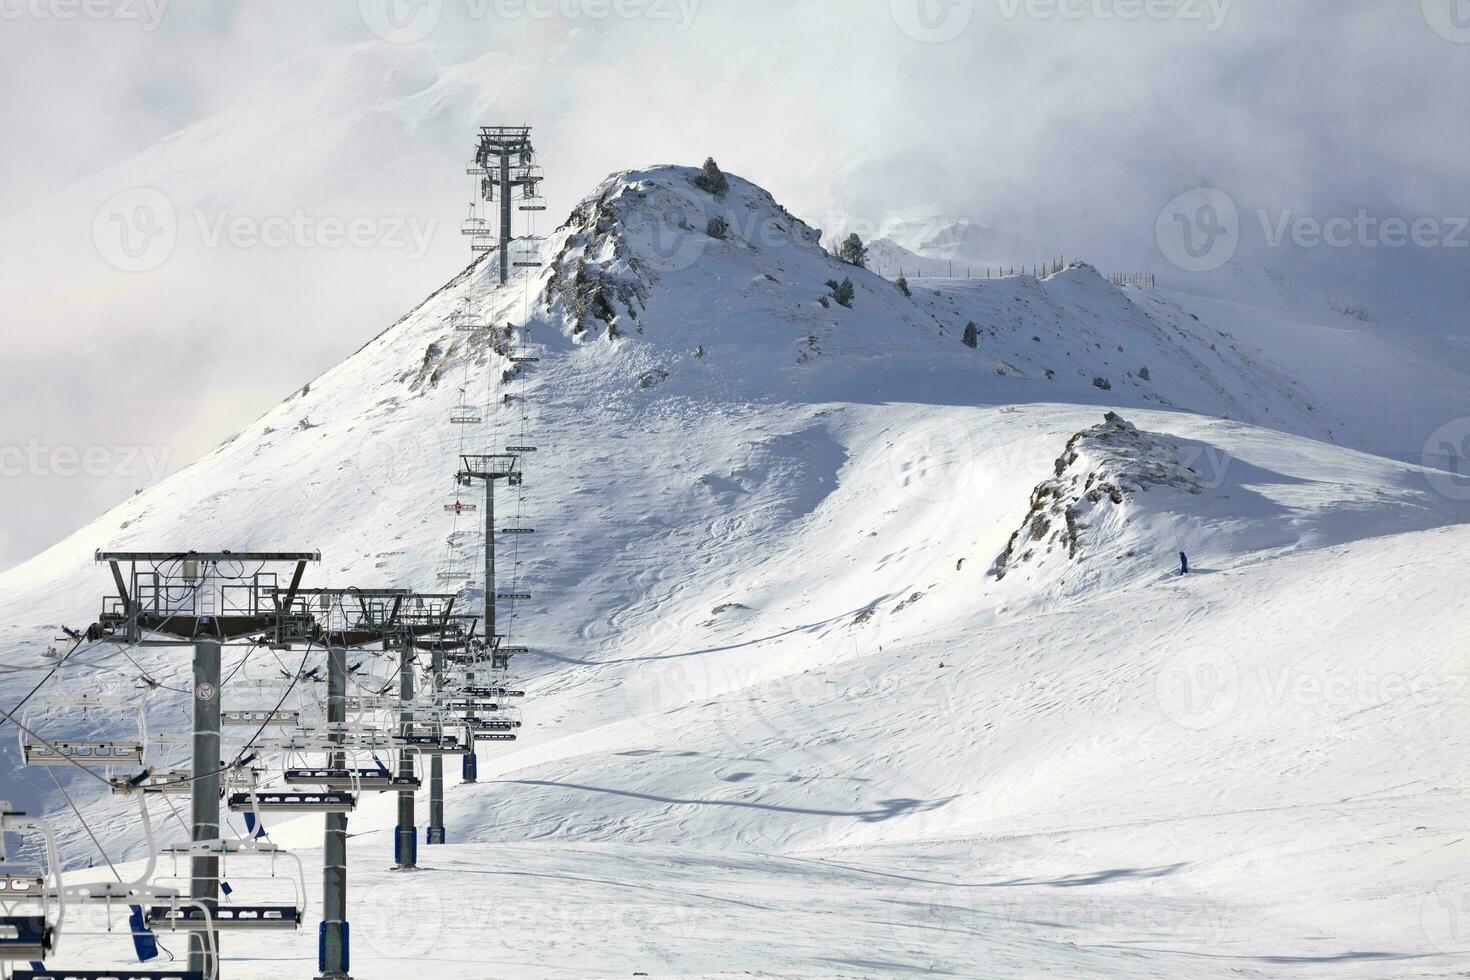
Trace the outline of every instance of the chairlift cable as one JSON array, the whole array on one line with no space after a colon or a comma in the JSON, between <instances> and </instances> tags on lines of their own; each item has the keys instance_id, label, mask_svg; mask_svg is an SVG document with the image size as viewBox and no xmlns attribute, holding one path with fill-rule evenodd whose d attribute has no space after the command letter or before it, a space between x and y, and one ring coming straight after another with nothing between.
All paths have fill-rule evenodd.
<instances>
[{"instance_id":1,"label":"chairlift cable","mask_svg":"<svg viewBox=\"0 0 1470 980\"><path fill-rule=\"evenodd\" d=\"M48 775L61 793L77 818L119 883L123 883L123 879L117 871L111 860L70 796L50 768L45 768Z\"/></svg>"}]
</instances>

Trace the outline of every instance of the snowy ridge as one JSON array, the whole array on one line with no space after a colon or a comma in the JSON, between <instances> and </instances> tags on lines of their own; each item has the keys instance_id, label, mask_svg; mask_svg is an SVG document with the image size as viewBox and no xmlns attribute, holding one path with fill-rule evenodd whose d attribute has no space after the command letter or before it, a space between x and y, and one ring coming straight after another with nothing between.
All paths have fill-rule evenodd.
<instances>
[{"instance_id":1,"label":"snowy ridge","mask_svg":"<svg viewBox=\"0 0 1470 980\"><path fill-rule=\"evenodd\" d=\"M1130 497L1165 486L1196 495L1203 491L1199 473L1183 461L1183 447L1172 440L1144 433L1111 411L1104 422L1076 434L1068 441L1065 452L1056 462L1054 478L1038 485L1032 495L1030 511L990 570L999 581L1018 566L1049 563L1050 559L1077 561L1085 553L1099 557L1123 533L1127 518L1125 507ZM1134 555L1123 553L1108 556L1116 560Z\"/></svg>"}]
</instances>

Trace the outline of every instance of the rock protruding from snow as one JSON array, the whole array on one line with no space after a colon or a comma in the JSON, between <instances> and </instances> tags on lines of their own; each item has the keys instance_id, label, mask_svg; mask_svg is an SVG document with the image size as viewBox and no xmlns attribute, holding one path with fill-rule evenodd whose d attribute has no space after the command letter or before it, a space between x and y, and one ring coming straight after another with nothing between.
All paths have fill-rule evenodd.
<instances>
[{"instance_id":1,"label":"rock protruding from snow","mask_svg":"<svg viewBox=\"0 0 1470 980\"><path fill-rule=\"evenodd\" d=\"M1059 559L1071 562L1102 549L1103 544L1118 539L1126 523L1128 497L1159 487L1170 487L1198 495L1203 487L1198 473L1182 461L1182 447L1173 438L1143 431L1111 411L1102 423L1074 434L1055 464L1055 476L1039 484L1032 493L1029 512L989 571L998 580L1020 565L1043 565Z\"/></svg>"}]
</instances>

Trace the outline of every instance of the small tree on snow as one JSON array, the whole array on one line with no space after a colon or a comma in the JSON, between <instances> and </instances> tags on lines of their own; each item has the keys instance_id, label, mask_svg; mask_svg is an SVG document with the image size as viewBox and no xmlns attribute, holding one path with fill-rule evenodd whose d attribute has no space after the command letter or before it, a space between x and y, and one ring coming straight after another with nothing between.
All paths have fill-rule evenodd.
<instances>
[{"instance_id":1,"label":"small tree on snow","mask_svg":"<svg viewBox=\"0 0 1470 980\"><path fill-rule=\"evenodd\" d=\"M855 294L855 288L850 278L845 277L841 284L831 279L827 284L832 291L834 300L844 307L851 308Z\"/></svg>"},{"instance_id":2,"label":"small tree on snow","mask_svg":"<svg viewBox=\"0 0 1470 980\"><path fill-rule=\"evenodd\" d=\"M978 348L978 329L974 322L968 322L963 335L963 343L970 348Z\"/></svg>"},{"instance_id":3,"label":"small tree on snow","mask_svg":"<svg viewBox=\"0 0 1470 980\"><path fill-rule=\"evenodd\" d=\"M840 247L839 256L842 260L856 266L864 267L867 256L867 249L859 235L852 233L844 241Z\"/></svg>"},{"instance_id":4,"label":"small tree on snow","mask_svg":"<svg viewBox=\"0 0 1470 980\"><path fill-rule=\"evenodd\" d=\"M895 282L895 285L904 296L911 298L911 291L906 277L900 275Z\"/></svg>"},{"instance_id":5,"label":"small tree on snow","mask_svg":"<svg viewBox=\"0 0 1470 980\"><path fill-rule=\"evenodd\" d=\"M728 224L724 218L717 216L709 219L706 230L709 237L717 239L724 239L728 232Z\"/></svg>"},{"instance_id":6,"label":"small tree on snow","mask_svg":"<svg viewBox=\"0 0 1470 980\"><path fill-rule=\"evenodd\" d=\"M728 180L712 157L708 157L699 173L693 180L694 185L717 197L722 197L727 193L729 186Z\"/></svg>"}]
</instances>

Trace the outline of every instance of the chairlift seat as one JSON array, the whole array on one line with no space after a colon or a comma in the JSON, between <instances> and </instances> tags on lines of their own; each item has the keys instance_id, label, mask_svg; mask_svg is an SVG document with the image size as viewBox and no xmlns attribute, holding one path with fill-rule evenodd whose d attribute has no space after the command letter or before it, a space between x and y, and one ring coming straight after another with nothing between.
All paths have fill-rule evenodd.
<instances>
[{"instance_id":1,"label":"chairlift seat","mask_svg":"<svg viewBox=\"0 0 1470 980\"><path fill-rule=\"evenodd\" d=\"M467 572L456 572L449 571L438 573L438 579L444 581L469 581L473 576Z\"/></svg>"},{"instance_id":2,"label":"chairlift seat","mask_svg":"<svg viewBox=\"0 0 1470 980\"><path fill-rule=\"evenodd\" d=\"M513 733L482 731L476 731L473 735L475 741L516 741L518 736Z\"/></svg>"},{"instance_id":3,"label":"chairlift seat","mask_svg":"<svg viewBox=\"0 0 1470 980\"><path fill-rule=\"evenodd\" d=\"M75 762L84 765L143 765L144 747L140 741L67 741L53 740L50 745L37 742L23 742L23 756L26 764L48 766L69 765Z\"/></svg>"},{"instance_id":4,"label":"chairlift seat","mask_svg":"<svg viewBox=\"0 0 1470 980\"><path fill-rule=\"evenodd\" d=\"M241 792L230 794L229 807L232 812L316 813L342 813L351 812L355 809L356 799L353 793L334 790L314 792L271 791Z\"/></svg>"},{"instance_id":5,"label":"chairlift seat","mask_svg":"<svg viewBox=\"0 0 1470 980\"><path fill-rule=\"evenodd\" d=\"M221 725L226 726L258 726L264 724L272 726L287 725L298 725L301 719L299 710L280 709L282 710L242 710L221 712Z\"/></svg>"},{"instance_id":6,"label":"chairlift seat","mask_svg":"<svg viewBox=\"0 0 1470 980\"><path fill-rule=\"evenodd\" d=\"M532 528L505 528L500 529L501 534L534 534L537 532Z\"/></svg>"},{"instance_id":7,"label":"chairlift seat","mask_svg":"<svg viewBox=\"0 0 1470 980\"><path fill-rule=\"evenodd\" d=\"M19 916L6 915L0 918L0 960L17 960L40 961L51 951L54 943L54 932L43 915Z\"/></svg>"},{"instance_id":8,"label":"chairlift seat","mask_svg":"<svg viewBox=\"0 0 1470 980\"><path fill-rule=\"evenodd\" d=\"M44 968L40 970L16 970L11 974L12 980L204 980L204 971L176 970L149 971L131 968L94 970L84 969Z\"/></svg>"},{"instance_id":9,"label":"chairlift seat","mask_svg":"<svg viewBox=\"0 0 1470 980\"><path fill-rule=\"evenodd\" d=\"M451 424L463 425L480 424L484 421L481 417L473 415L455 415L450 418Z\"/></svg>"},{"instance_id":10,"label":"chairlift seat","mask_svg":"<svg viewBox=\"0 0 1470 980\"><path fill-rule=\"evenodd\" d=\"M528 593L496 593L496 599L501 600L509 600L528 601L532 599L532 595Z\"/></svg>"},{"instance_id":11,"label":"chairlift seat","mask_svg":"<svg viewBox=\"0 0 1470 980\"><path fill-rule=\"evenodd\" d=\"M456 736L410 735L398 736L394 739L403 746L413 748L425 755L468 755L470 750L469 746L459 741Z\"/></svg>"},{"instance_id":12,"label":"chairlift seat","mask_svg":"<svg viewBox=\"0 0 1470 980\"><path fill-rule=\"evenodd\" d=\"M225 930L273 930L298 929L302 923L302 910L295 905L246 905L220 904L214 911L210 919L206 919L203 909L193 906L154 905L147 910L147 921L151 925L172 930L203 930L209 927Z\"/></svg>"},{"instance_id":13,"label":"chairlift seat","mask_svg":"<svg viewBox=\"0 0 1470 980\"><path fill-rule=\"evenodd\" d=\"M416 777L398 775L387 769L363 769L288 769L285 773L285 782L292 785L319 785L330 789L345 790L360 789L364 791L401 791L420 788L422 782Z\"/></svg>"},{"instance_id":14,"label":"chairlift seat","mask_svg":"<svg viewBox=\"0 0 1470 980\"><path fill-rule=\"evenodd\" d=\"M476 504L468 504L456 501L455 504L445 505L444 510L447 512L459 513L464 512L474 512L478 509Z\"/></svg>"}]
</instances>

